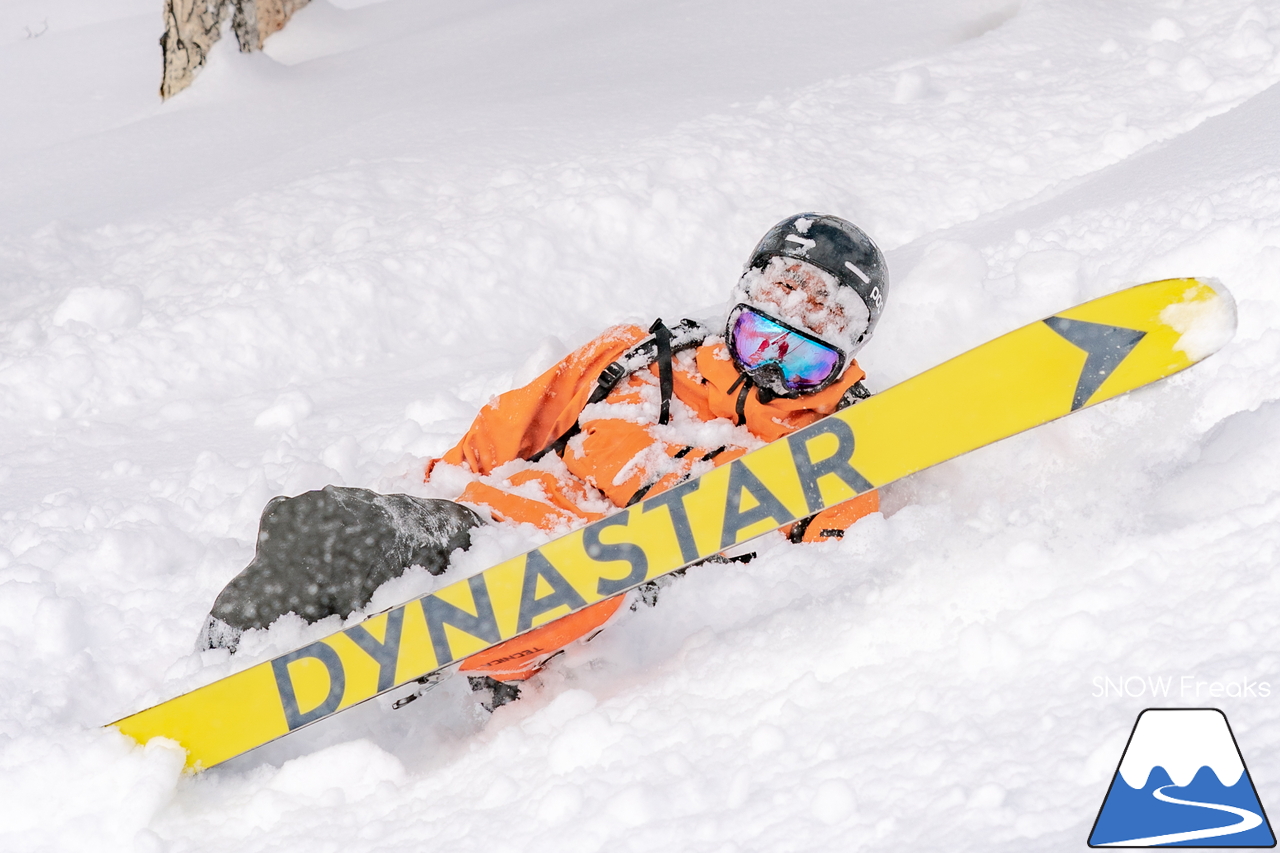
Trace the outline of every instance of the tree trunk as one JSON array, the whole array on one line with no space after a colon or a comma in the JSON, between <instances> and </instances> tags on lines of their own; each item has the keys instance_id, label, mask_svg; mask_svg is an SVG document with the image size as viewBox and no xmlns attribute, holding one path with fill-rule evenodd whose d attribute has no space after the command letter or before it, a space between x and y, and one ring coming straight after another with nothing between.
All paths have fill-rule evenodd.
<instances>
[{"instance_id":1,"label":"tree trunk","mask_svg":"<svg viewBox=\"0 0 1280 853\"><path fill-rule=\"evenodd\" d=\"M267 37L283 28L294 12L306 5L310 0L238 0L232 22L233 29L236 34L241 52L250 52L261 49L263 43Z\"/></svg>"},{"instance_id":2,"label":"tree trunk","mask_svg":"<svg viewBox=\"0 0 1280 853\"><path fill-rule=\"evenodd\" d=\"M162 99L167 99L189 86L206 61L211 47L221 37L221 27L230 12L240 52L260 50L265 39L282 28L296 11L307 4L310 0L164 0L165 31L160 40L163 57L163 74L160 92Z\"/></svg>"}]
</instances>

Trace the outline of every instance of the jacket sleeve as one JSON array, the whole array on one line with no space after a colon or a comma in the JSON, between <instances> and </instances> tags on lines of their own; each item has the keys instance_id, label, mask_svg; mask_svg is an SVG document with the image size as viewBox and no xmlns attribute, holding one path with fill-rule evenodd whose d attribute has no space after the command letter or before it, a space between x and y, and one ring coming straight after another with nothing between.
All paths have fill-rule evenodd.
<instances>
[{"instance_id":1,"label":"jacket sleeve","mask_svg":"<svg viewBox=\"0 0 1280 853\"><path fill-rule=\"evenodd\" d=\"M795 522L783 531L794 543L825 541L842 537L847 529L862 517L879 511L879 492L874 490Z\"/></svg>"},{"instance_id":2,"label":"jacket sleeve","mask_svg":"<svg viewBox=\"0 0 1280 853\"><path fill-rule=\"evenodd\" d=\"M483 407L462 439L438 461L468 467L474 474L487 475L498 466L517 459L525 459L541 451L570 428L577 420L602 371L648 334L638 326L615 326L569 355L526 386L502 394ZM428 476L436 460L427 465Z\"/></svg>"}]
</instances>

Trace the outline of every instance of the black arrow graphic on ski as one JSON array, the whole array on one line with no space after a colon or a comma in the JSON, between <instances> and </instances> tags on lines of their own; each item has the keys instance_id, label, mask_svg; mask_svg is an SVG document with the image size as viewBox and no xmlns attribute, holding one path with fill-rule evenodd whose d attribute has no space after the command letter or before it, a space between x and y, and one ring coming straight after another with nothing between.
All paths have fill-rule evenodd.
<instances>
[{"instance_id":1,"label":"black arrow graphic on ski","mask_svg":"<svg viewBox=\"0 0 1280 853\"><path fill-rule=\"evenodd\" d=\"M1103 383L1147 333L1143 331L1053 316L1043 321L1046 325L1063 338L1087 353L1086 361L1079 378L1071 408L1072 412L1082 408Z\"/></svg>"}]
</instances>

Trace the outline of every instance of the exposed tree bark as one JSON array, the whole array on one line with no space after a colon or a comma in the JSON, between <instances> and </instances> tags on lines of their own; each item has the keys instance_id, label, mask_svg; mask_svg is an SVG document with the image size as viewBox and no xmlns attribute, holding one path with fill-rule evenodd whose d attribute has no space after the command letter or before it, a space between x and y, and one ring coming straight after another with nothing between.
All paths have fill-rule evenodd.
<instances>
[{"instance_id":1,"label":"exposed tree bark","mask_svg":"<svg viewBox=\"0 0 1280 853\"><path fill-rule=\"evenodd\" d=\"M232 26L237 38L241 52L249 52L261 49L263 43L267 37L283 28L294 12L306 5L310 0L237 0Z\"/></svg>"},{"instance_id":2,"label":"exposed tree bark","mask_svg":"<svg viewBox=\"0 0 1280 853\"><path fill-rule=\"evenodd\" d=\"M220 36L220 26L231 0L164 0L165 31L160 40L163 57L163 75L160 91L162 99L167 99L188 86L198 71L204 64L210 49Z\"/></svg>"},{"instance_id":3,"label":"exposed tree bark","mask_svg":"<svg viewBox=\"0 0 1280 853\"><path fill-rule=\"evenodd\" d=\"M164 100L187 88L206 61L211 47L221 37L221 27L229 13L241 53L260 50L266 38L283 28L293 14L310 0L164 0L165 31L160 40L163 57L163 74L160 93Z\"/></svg>"}]
</instances>

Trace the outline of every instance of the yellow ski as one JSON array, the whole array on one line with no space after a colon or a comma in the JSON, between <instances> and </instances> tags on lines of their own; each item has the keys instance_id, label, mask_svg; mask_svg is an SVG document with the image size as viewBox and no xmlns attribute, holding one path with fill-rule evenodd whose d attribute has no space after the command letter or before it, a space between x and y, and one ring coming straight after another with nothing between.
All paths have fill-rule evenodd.
<instances>
[{"instance_id":1,"label":"yellow ski","mask_svg":"<svg viewBox=\"0 0 1280 853\"><path fill-rule=\"evenodd\" d=\"M1174 279L1140 285L1088 302L999 337L877 395L714 470L524 554L303 647L127 717L112 724L141 743L162 735L184 746L191 770L210 767L565 615L920 470L1181 371L1220 348L1235 331L1234 303L1222 286L1197 279Z\"/></svg>"}]
</instances>

